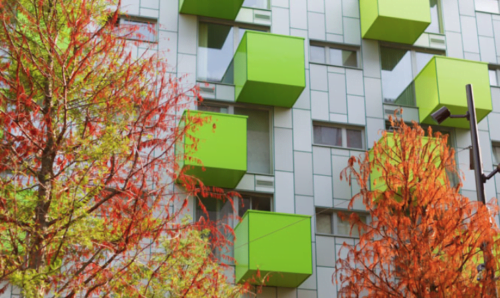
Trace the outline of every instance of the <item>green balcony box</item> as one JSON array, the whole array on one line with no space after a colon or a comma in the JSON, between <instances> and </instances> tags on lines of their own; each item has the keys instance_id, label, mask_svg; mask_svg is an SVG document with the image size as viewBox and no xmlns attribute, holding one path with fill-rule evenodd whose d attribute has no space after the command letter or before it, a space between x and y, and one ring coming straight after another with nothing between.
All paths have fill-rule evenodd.
<instances>
[{"instance_id":1,"label":"green balcony box","mask_svg":"<svg viewBox=\"0 0 500 298\"><path fill-rule=\"evenodd\" d=\"M431 22L430 7L429 0L360 0L361 34L364 39L371 39L408 44L414 44Z\"/></svg>"},{"instance_id":2,"label":"green balcony box","mask_svg":"<svg viewBox=\"0 0 500 298\"><path fill-rule=\"evenodd\" d=\"M492 103L487 63L458 59L440 56L434 56L417 76L414 81L415 83L415 90L416 104L419 109L419 119L421 123L430 124L437 124L431 117L431 114L443 106L448 107L452 114L465 114L467 110L466 84L472 84L478 122L485 118L492 110ZM467 119L447 119L440 125L451 127L469 129L469 124Z\"/></svg>"},{"instance_id":3,"label":"green balcony box","mask_svg":"<svg viewBox=\"0 0 500 298\"><path fill-rule=\"evenodd\" d=\"M184 14L188 14L224 19L231 20L235 20L242 5L244 0L179 0L179 12Z\"/></svg>"},{"instance_id":4,"label":"green balcony box","mask_svg":"<svg viewBox=\"0 0 500 298\"><path fill-rule=\"evenodd\" d=\"M247 170L247 116L236 115L186 110L180 123L180 127L184 127L186 122L194 116L209 117L210 121L202 126L197 126L187 131L188 137L184 137L182 144L177 144L177 153L185 156L184 160L180 163L180 168L187 167L186 173L194 176L200 179L205 185L226 188L235 188ZM193 138L200 140L196 150L192 148Z\"/></svg>"},{"instance_id":5,"label":"green balcony box","mask_svg":"<svg viewBox=\"0 0 500 298\"><path fill-rule=\"evenodd\" d=\"M312 273L311 216L260 211L248 210L235 230L236 239L234 245L234 254L236 262L236 281L241 283L247 281L253 284L259 284L253 279L256 275L259 269L262 277L269 273L270 279L265 282L265 286L290 287L297 287L305 281Z\"/></svg>"},{"instance_id":6,"label":"green balcony box","mask_svg":"<svg viewBox=\"0 0 500 298\"><path fill-rule=\"evenodd\" d=\"M291 108L299 97L305 87L305 67L304 38L272 34L268 33L251 31L246 31L238 47L233 60L234 68L235 97L237 102L241 102L283 107Z\"/></svg>"}]
</instances>

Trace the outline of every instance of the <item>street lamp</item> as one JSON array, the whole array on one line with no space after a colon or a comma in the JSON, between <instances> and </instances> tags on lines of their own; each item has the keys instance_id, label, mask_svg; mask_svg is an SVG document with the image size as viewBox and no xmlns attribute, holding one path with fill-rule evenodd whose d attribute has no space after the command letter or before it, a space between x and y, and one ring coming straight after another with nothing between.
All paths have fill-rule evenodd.
<instances>
[{"instance_id":1,"label":"street lamp","mask_svg":"<svg viewBox=\"0 0 500 298\"><path fill-rule=\"evenodd\" d=\"M482 165L482 161L481 152L479 146L479 140L475 105L473 95L472 85L467 83L466 88L468 112L464 115L452 115L448 108L444 106L432 114L431 116L439 125L448 118L465 118L469 121L471 134L472 152L471 156L472 156L474 168L477 195L478 199L486 206L484 186L487 180L491 179L494 175L500 171L500 164L496 166L495 170L488 175L484 175ZM486 266L489 264L488 259L493 257L493 255L487 244L484 242L483 247L484 258ZM495 271L493 267L489 270L492 275L494 286L495 284ZM493 287L497 298L498 294L496 290L496 286Z\"/></svg>"}]
</instances>

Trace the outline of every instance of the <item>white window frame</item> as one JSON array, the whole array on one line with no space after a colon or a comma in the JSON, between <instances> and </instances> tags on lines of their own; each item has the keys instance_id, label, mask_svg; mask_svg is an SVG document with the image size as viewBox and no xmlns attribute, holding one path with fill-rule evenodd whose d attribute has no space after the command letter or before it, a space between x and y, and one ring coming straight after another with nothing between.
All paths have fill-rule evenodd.
<instances>
[{"instance_id":1,"label":"white window frame","mask_svg":"<svg viewBox=\"0 0 500 298\"><path fill-rule=\"evenodd\" d=\"M315 64L319 64L345 68L356 69L362 69L362 64L360 52L360 47L342 45L334 44L326 44L321 42L315 41L311 41L309 45L309 49L314 46L315 47L323 47L325 56L325 63L311 61L311 55L309 50L309 62ZM357 67L339 65L331 63L329 49L334 49L348 51L352 51L356 53L356 61Z\"/></svg>"},{"instance_id":2,"label":"white window frame","mask_svg":"<svg viewBox=\"0 0 500 298\"><path fill-rule=\"evenodd\" d=\"M236 107L241 108L264 110L269 112L269 121L270 127L269 126L270 159L270 173L265 173L253 172L247 171L247 174L251 174L269 176L274 176L274 156L273 151L274 153L273 138L273 111L270 107L264 106L259 106L244 104L232 104L219 102L207 100L205 100L198 105L205 105L219 107L227 109L227 114L234 115L234 108Z\"/></svg>"},{"instance_id":3,"label":"white window frame","mask_svg":"<svg viewBox=\"0 0 500 298\"><path fill-rule=\"evenodd\" d=\"M338 213L341 212L348 216L353 213L357 214L361 217L365 217L366 224L369 224L371 220L368 212L357 211L353 210L330 209L325 209L317 208L315 218L315 234L321 236L349 237L359 239L359 236L353 236L349 234L346 235L339 233L338 226L339 218ZM331 226L332 234L317 232L317 222L316 217L320 212L326 215L330 215L330 222Z\"/></svg>"},{"instance_id":4,"label":"white window frame","mask_svg":"<svg viewBox=\"0 0 500 298\"><path fill-rule=\"evenodd\" d=\"M365 128L360 126L343 125L334 123L313 122L313 146L321 146L326 147L339 148L353 150L366 150L365 132ZM330 127L335 128L341 129L342 142L342 146L338 146L330 145L326 144L316 143L314 139L314 126ZM362 148L347 147L347 130L356 130L361 131Z\"/></svg>"}]
</instances>

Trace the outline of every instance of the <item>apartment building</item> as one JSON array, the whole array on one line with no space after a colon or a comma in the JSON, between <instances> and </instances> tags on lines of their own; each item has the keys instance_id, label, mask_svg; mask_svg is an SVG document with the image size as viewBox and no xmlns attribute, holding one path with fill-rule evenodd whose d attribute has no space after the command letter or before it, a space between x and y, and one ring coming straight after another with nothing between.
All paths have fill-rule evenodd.
<instances>
[{"instance_id":1,"label":"apartment building","mask_svg":"<svg viewBox=\"0 0 500 298\"><path fill-rule=\"evenodd\" d=\"M404 107L403 118L449 134L450 144L457 150L457 163L465 178L462 194L475 199L473 172L469 169L470 134L466 120L448 120L438 127L429 116L444 104L454 113L463 114L466 110L465 84L472 83L475 93L484 171L491 171L500 158L500 0L124 0L123 5L128 14L120 22L157 24L157 34L144 31L145 46L133 49L138 55L152 44L169 61L172 75L184 76L186 85L199 84L204 102L195 108L217 120L218 133L210 135L202 130L197 136L206 140L197 153L207 168L205 172L193 170L206 184L236 190L242 194L244 201L236 203L236 213L244 220L240 223L227 219L235 228L237 239L232 250L221 252L236 258L227 273L237 282L243 282L258 270L274 273L258 298L316 298L337 297L338 285L331 280L342 243L356 244L358 235L349 233L349 225L337 216L337 211L345 211L352 196L358 192L358 185L339 180L350 156L362 154L380 138L380 131L388 128L387 118L398 108ZM234 213L232 207L219 201L207 203L210 219L223 219ZM500 175L486 183L486 198L497 197L500 192ZM371 220L358 201L350 212L357 212L367 221ZM203 216L193 199L190 215L195 218Z\"/></svg>"}]
</instances>

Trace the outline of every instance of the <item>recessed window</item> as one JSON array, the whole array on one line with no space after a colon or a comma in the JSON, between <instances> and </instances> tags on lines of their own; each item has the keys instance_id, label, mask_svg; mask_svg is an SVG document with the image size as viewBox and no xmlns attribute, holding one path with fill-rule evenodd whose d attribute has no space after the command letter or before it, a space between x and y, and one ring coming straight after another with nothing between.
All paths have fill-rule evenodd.
<instances>
[{"instance_id":1,"label":"recessed window","mask_svg":"<svg viewBox=\"0 0 500 298\"><path fill-rule=\"evenodd\" d=\"M489 75L490 85L493 86L499 86L498 81L498 70L494 70L490 69L489 71Z\"/></svg>"},{"instance_id":2,"label":"recessed window","mask_svg":"<svg viewBox=\"0 0 500 298\"><path fill-rule=\"evenodd\" d=\"M150 20L149 21L143 20L130 19L122 17L119 20L119 24L120 28L125 29L125 32L123 32L127 37L128 39L149 42L156 42L157 40L156 35L157 37L157 25L156 21Z\"/></svg>"},{"instance_id":3,"label":"recessed window","mask_svg":"<svg viewBox=\"0 0 500 298\"><path fill-rule=\"evenodd\" d=\"M493 161L495 165L500 163L500 143L493 143L492 145L492 149L493 153L494 161Z\"/></svg>"},{"instance_id":4,"label":"recessed window","mask_svg":"<svg viewBox=\"0 0 500 298\"><path fill-rule=\"evenodd\" d=\"M350 49L336 48L328 46L316 45L311 45L309 50L310 54L310 62L319 63L337 66L348 67L352 67L356 68L359 67L358 58L358 51Z\"/></svg>"},{"instance_id":5,"label":"recessed window","mask_svg":"<svg viewBox=\"0 0 500 298\"><path fill-rule=\"evenodd\" d=\"M431 21L430 25L426 28L425 32L431 33L435 33L439 34L443 31L441 31L440 16L440 9L439 0L430 0L430 7Z\"/></svg>"},{"instance_id":6,"label":"recessed window","mask_svg":"<svg viewBox=\"0 0 500 298\"><path fill-rule=\"evenodd\" d=\"M248 116L247 121L247 172L255 174L272 174L272 163L271 150L272 146L271 123L271 115L270 110L266 108L258 109L244 106L222 105L204 102L199 104L198 110Z\"/></svg>"},{"instance_id":7,"label":"recessed window","mask_svg":"<svg viewBox=\"0 0 500 298\"><path fill-rule=\"evenodd\" d=\"M265 9L269 9L269 0L245 0L242 6L247 7Z\"/></svg>"},{"instance_id":8,"label":"recessed window","mask_svg":"<svg viewBox=\"0 0 500 298\"><path fill-rule=\"evenodd\" d=\"M316 216L316 233L320 234L324 234L340 236L345 236L360 237L359 232L357 226L354 226L351 232L351 224L348 219L352 212L342 212L346 219L342 219L338 212L340 211L336 211L325 209L317 209ZM368 214L362 214L358 213L360 220L366 225L368 218Z\"/></svg>"},{"instance_id":9,"label":"recessed window","mask_svg":"<svg viewBox=\"0 0 500 298\"><path fill-rule=\"evenodd\" d=\"M364 149L364 134L362 129L358 128L345 127L325 125L319 124L313 124L313 137L315 145L322 145L340 147L358 149Z\"/></svg>"},{"instance_id":10,"label":"recessed window","mask_svg":"<svg viewBox=\"0 0 500 298\"><path fill-rule=\"evenodd\" d=\"M240 201L238 213L239 217L243 217L247 210L273 211L271 209L272 203L272 199L270 196L250 195L243 194L241 199Z\"/></svg>"},{"instance_id":11,"label":"recessed window","mask_svg":"<svg viewBox=\"0 0 500 298\"><path fill-rule=\"evenodd\" d=\"M475 9L478 11L483 11L493 13L500 13L500 9L499 2L498 0L476 0L475 3Z\"/></svg>"}]
</instances>

